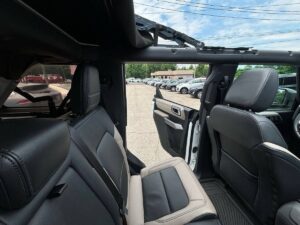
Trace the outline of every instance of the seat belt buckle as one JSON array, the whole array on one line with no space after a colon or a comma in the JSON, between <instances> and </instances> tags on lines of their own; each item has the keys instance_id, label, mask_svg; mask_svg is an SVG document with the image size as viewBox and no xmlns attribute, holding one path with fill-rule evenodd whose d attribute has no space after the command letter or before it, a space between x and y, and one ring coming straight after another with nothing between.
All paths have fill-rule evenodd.
<instances>
[{"instance_id":1,"label":"seat belt buckle","mask_svg":"<svg viewBox=\"0 0 300 225\"><path fill-rule=\"evenodd\" d=\"M55 198L61 196L63 192L64 192L68 185L64 183L65 184L60 184L55 186L51 191L47 197L49 199Z\"/></svg>"}]
</instances>

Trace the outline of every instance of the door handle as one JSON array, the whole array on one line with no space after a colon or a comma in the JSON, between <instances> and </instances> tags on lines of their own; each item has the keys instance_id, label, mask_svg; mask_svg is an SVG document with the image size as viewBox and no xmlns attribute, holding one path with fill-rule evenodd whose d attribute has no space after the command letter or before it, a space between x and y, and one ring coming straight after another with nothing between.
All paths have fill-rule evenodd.
<instances>
[{"instance_id":1,"label":"door handle","mask_svg":"<svg viewBox=\"0 0 300 225\"><path fill-rule=\"evenodd\" d=\"M175 123L167 118L164 118L165 124L166 124L172 128L176 130L183 130L183 126L181 124Z\"/></svg>"},{"instance_id":2,"label":"door handle","mask_svg":"<svg viewBox=\"0 0 300 225\"><path fill-rule=\"evenodd\" d=\"M172 105L171 108L172 113L177 114L175 115L181 116L181 111L180 107L179 107Z\"/></svg>"}]
</instances>

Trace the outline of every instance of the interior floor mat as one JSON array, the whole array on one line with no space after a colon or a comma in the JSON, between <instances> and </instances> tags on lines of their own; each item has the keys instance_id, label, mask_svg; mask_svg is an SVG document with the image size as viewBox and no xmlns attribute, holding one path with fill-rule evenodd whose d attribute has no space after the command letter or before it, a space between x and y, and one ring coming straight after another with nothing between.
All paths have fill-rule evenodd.
<instances>
[{"instance_id":1,"label":"interior floor mat","mask_svg":"<svg viewBox=\"0 0 300 225\"><path fill-rule=\"evenodd\" d=\"M204 181L200 181L203 187L210 198L212 202L215 207L222 225L257 225L258 223L256 222L247 215L246 211L231 195L220 180L208 180Z\"/></svg>"}]
</instances>

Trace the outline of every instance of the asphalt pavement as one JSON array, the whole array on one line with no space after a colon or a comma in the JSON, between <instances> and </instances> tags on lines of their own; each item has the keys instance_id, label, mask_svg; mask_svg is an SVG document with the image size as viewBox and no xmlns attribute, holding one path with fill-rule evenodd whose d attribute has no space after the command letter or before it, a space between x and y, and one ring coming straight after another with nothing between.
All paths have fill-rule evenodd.
<instances>
[{"instance_id":1,"label":"asphalt pavement","mask_svg":"<svg viewBox=\"0 0 300 225\"><path fill-rule=\"evenodd\" d=\"M147 165L156 162L161 161L170 157L170 156L161 146L155 124L153 118L152 112L153 106L152 100L155 93L155 89L154 87L142 84L126 84L128 117L127 120L127 148ZM164 98L172 101L192 108L199 109L200 105L200 100L190 97L190 95L184 95L174 92L167 91L165 90L161 90L162 94Z\"/></svg>"}]
</instances>

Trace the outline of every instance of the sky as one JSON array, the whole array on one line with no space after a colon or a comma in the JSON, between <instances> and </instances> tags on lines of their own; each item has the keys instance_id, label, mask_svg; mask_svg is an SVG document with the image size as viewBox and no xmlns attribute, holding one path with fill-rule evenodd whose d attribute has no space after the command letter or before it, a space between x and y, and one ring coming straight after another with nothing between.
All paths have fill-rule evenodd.
<instances>
[{"instance_id":1,"label":"sky","mask_svg":"<svg viewBox=\"0 0 300 225\"><path fill-rule=\"evenodd\" d=\"M271 50L300 50L300 0L251 0L247 1L243 0L231 0L227 1L207 0L134 0L135 13L146 18L167 26L184 33L200 41L203 41L208 46L241 47L252 47L256 49Z\"/></svg>"}]
</instances>

